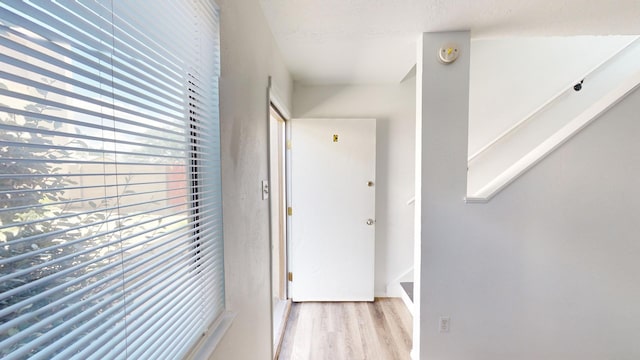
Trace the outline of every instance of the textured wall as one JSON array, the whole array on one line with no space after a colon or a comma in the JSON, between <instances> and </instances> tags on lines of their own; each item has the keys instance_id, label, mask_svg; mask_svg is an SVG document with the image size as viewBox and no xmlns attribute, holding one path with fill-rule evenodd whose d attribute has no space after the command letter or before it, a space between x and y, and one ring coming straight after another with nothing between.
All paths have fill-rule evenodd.
<instances>
[{"instance_id":1,"label":"textured wall","mask_svg":"<svg viewBox=\"0 0 640 360\"><path fill-rule=\"evenodd\" d=\"M252 0L217 0L221 10L221 59L220 100L225 262L227 309L238 314L214 354L213 359L242 360L269 359L271 355L271 296L269 220L269 203L262 200L260 182L268 178L267 158L268 154L268 77L273 75L274 83L281 92L280 97L290 106L292 82L280 56L258 3Z\"/></svg>"},{"instance_id":2,"label":"textured wall","mask_svg":"<svg viewBox=\"0 0 640 360\"><path fill-rule=\"evenodd\" d=\"M454 33L424 34L424 78L418 80L423 89L421 125L422 154L421 249L421 314L420 333L421 359L476 360L598 360L605 359L628 360L640 358L640 307L636 306L640 295L640 272L637 216L640 212L638 182L640 178L640 149L637 141L640 131L637 115L640 110L640 92L635 92L487 203L468 205L462 201L466 188L467 119L465 109L468 99L468 61L447 67L434 62L432 54L442 41L459 36ZM438 321L441 316L451 316L450 333L438 333ZM468 45L463 45L463 54L468 54Z\"/></svg>"}]
</instances>

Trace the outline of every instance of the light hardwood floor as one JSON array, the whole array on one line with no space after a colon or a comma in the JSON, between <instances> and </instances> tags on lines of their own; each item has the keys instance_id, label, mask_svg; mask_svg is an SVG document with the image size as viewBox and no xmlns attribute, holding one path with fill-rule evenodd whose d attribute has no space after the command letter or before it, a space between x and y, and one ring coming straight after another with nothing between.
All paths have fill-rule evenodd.
<instances>
[{"instance_id":1,"label":"light hardwood floor","mask_svg":"<svg viewBox=\"0 0 640 360\"><path fill-rule=\"evenodd\" d=\"M377 298L374 303L360 302L326 303L293 303L278 360L360 360L364 359L377 360L403 360L410 359L412 324L411 315L400 298Z\"/></svg>"}]
</instances>

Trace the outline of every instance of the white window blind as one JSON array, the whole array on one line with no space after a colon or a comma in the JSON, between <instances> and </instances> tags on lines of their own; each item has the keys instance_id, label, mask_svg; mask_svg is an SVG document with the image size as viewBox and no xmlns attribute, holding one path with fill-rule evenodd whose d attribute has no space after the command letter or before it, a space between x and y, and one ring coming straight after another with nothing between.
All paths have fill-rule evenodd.
<instances>
[{"instance_id":1,"label":"white window blind","mask_svg":"<svg viewBox=\"0 0 640 360\"><path fill-rule=\"evenodd\" d=\"M152 1L1 1L0 5L0 359L182 359L224 309L224 291L218 103L219 47L218 12L213 2L168 0Z\"/></svg>"}]
</instances>

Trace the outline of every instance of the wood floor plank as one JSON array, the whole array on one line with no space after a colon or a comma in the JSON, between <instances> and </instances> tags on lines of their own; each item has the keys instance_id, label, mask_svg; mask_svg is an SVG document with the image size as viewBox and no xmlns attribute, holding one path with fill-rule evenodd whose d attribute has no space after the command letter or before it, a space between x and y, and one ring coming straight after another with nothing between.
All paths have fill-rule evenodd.
<instances>
[{"instance_id":1,"label":"wood floor plank","mask_svg":"<svg viewBox=\"0 0 640 360\"><path fill-rule=\"evenodd\" d=\"M383 312L386 318L391 333L394 338L394 342L399 343L403 343L406 347L411 348L412 328L412 318L408 310L404 307L395 306L389 299L383 299L380 303Z\"/></svg>"},{"instance_id":2,"label":"wood floor plank","mask_svg":"<svg viewBox=\"0 0 640 360\"><path fill-rule=\"evenodd\" d=\"M361 336L360 327L356 320L355 303L346 303L341 309L343 322L345 345L345 355L347 359L355 359L364 354L363 344L360 340Z\"/></svg>"},{"instance_id":3,"label":"wood floor plank","mask_svg":"<svg viewBox=\"0 0 640 360\"><path fill-rule=\"evenodd\" d=\"M368 309L374 322L374 327L377 341L379 345L381 358L386 359L399 359L401 358L397 351L397 349L394 345L393 339L393 335L390 330L379 302L375 304L369 304Z\"/></svg>"},{"instance_id":4,"label":"wood floor plank","mask_svg":"<svg viewBox=\"0 0 640 360\"><path fill-rule=\"evenodd\" d=\"M283 337L281 346L279 356L278 358L289 359L293 356L291 352L294 346L295 336L297 329L298 318L300 313L300 307L292 305L287 323L285 327L285 334Z\"/></svg>"},{"instance_id":5,"label":"wood floor plank","mask_svg":"<svg viewBox=\"0 0 640 360\"><path fill-rule=\"evenodd\" d=\"M384 351L380 348L384 345L379 343L374 319L369 309L368 303L360 303L356 305L356 314L360 332L360 336L364 352L363 353L363 359L377 359L371 356L377 356L382 358Z\"/></svg>"},{"instance_id":6,"label":"wood floor plank","mask_svg":"<svg viewBox=\"0 0 640 360\"><path fill-rule=\"evenodd\" d=\"M372 303L362 302L323 303L316 302L296 303L292 305L290 317L286 327L279 359L284 360L357 360L363 359L376 360L403 360L410 359L412 324L411 316L401 299L393 298L381 298Z\"/></svg>"}]
</instances>

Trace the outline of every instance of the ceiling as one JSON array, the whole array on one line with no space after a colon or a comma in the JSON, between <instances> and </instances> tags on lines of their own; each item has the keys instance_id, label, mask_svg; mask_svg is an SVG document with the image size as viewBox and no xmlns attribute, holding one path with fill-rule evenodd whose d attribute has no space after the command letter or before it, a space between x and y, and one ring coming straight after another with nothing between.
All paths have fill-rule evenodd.
<instances>
[{"instance_id":1,"label":"ceiling","mask_svg":"<svg viewBox=\"0 0 640 360\"><path fill-rule=\"evenodd\" d=\"M640 34L640 0L349 0L259 0L284 59L295 81L306 84L384 84L400 82L415 64L416 41L420 33L470 29L473 38L526 36Z\"/></svg>"}]
</instances>

